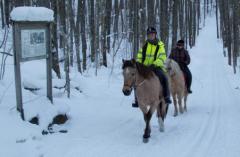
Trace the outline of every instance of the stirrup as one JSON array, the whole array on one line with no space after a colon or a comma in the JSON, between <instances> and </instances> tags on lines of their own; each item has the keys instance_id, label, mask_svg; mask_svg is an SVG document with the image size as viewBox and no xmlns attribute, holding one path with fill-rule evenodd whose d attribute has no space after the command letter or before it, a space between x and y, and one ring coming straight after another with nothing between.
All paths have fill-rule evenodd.
<instances>
[{"instance_id":1,"label":"stirrup","mask_svg":"<svg viewBox=\"0 0 240 157\"><path fill-rule=\"evenodd\" d=\"M134 102L133 104L132 102L132 107L134 108L138 108L139 106L138 107L138 102Z\"/></svg>"},{"instance_id":2,"label":"stirrup","mask_svg":"<svg viewBox=\"0 0 240 157\"><path fill-rule=\"evenodd\" d=\"M170 98L169 97L165 97L167 98L164 98L166 104L171 104L172 102Z\"/></svg>"},{"instance_id":3,"label":"stirrup","mask_svg":"<svg viewBox=\"0 0 240 157\"><path fill-rule=\"evenodd\" d=\"M187 92L190 94L192 94L192 90L191 89L187 89Z\"/></svg>"}]
</instances>

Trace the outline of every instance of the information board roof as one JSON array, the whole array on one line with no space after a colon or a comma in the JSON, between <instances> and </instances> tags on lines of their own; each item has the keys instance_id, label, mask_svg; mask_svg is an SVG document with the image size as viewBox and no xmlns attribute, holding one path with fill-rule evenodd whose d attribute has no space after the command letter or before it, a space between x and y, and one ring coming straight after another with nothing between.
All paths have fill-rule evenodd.
<instances>
[{"instance_id":1,"label":"information board roof","mask_svg":"<svg viewBox=\"0 0 240 157\"><path fill-rule=\"evenodd\" d=\"M52 10L44 7L29 7L23 6L25 7L17 7L12 10L10 15L11 19L11 20L16 21L41 21L50 22L54 20L53 14L54 14Z\"/></svg>"}]
</instances>

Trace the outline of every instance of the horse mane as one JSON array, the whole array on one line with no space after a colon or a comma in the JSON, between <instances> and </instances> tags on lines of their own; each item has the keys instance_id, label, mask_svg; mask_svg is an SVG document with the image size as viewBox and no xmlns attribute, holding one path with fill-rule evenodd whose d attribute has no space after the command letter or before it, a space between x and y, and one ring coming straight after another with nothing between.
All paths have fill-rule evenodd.
<instances>
[{"instance_id":1,"label":"horse mane","mask_svg":"<svg viewBox=\"0 0 240 157\"><path fill-rule=\"evenodd\" d=\"M136 61L136 66L139 73L143 78L148 79L154 76L152 75L154 74L151 68L148 67L141 63L137 62Z\"/></svg>"},{"instance_id":2,"label":"horse mane","mask_svg":"<svg viewBox=\"0 0 240 157\"><path fill-rule=\"evenodd\" d=\"M123 62L122 69L124 69L128 67L130 67L135 68L135 64L131 61L133 60L124 60Z\"/></svg>"},{"instance_id":3,"label":"horse mane","mask_svg":"<svg viewBox=\"0 0 240 157\"><path fill-rule=\"evenodd\" d=\"M137 62L134 60L124 60L122 67L122 69L124 69L128 67L135 68L136 68L140 76L141 76L146 79L148 79L154 76L152 75L154 74L151 68L148 67L141 63Z\"/></svg>"},{"instance_id":4,"label":"horse mane","mask_svg":"<svg viewBox=\"0 0 240 157\"><path fill-rule=\"evenodd\" d=\"M173 69L171 70L175 70L173 71L178 74L178 73L182 72L181 71L180 67L177 62L172 59L168 58L166 62L168 67L169 66Z\"/></svg>"}]
</instances>

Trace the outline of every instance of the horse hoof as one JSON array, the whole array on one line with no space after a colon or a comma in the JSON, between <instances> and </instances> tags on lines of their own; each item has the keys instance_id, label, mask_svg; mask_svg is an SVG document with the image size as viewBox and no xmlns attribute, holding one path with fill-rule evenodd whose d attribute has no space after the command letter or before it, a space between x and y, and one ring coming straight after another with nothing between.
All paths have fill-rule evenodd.
<instances>
[{"instance_id":1,"label":"horse hoof","mask_svg":"<svg viewBox=\"0 0 240 157\"><path fill-rule=\"evenodd\" d=\"M164 130L164 127L160 127L159 130L160 132L164 132L165 128Z\"/></svg>"},{"instance_id":2,"label":"horse hoof","mask_svg":"<svg viewBox=\"0 0 240 157\"><path fill-rule=\"evenodd\" d=\"M178 115L178 113L174 113L174 115L172 116L177 117Z\"/></svg>"},{"instance_id":3,"label":"horse hoof","mask_svg":"<svg viewBox=\"0 0 240 157\"><path fill-rule=\"evenodd\" d=\"M160 118L158 119L159 125L159 130L160 132L164 132L164 120L163 122L162 118Z\"/></svg>"},{"instance_id":4,"label":"horse hoof","mask_svg":"<svg viewBox=\"0 0 240 157\"><path fill-rule=\"evenodd\" d=\"M143 143L148 143L149 142L149 138L143 138Z\"/></svg>"},{"instance_id":5,"label":"horse hoof","mask_svg":"<svg viewBox=\"0 0 240 157\"><path fill-rule=\"evenodd\" d=\"M150 138L150 134L145 134L144 133L143 138Z\"/></svg>"}]
</instances>

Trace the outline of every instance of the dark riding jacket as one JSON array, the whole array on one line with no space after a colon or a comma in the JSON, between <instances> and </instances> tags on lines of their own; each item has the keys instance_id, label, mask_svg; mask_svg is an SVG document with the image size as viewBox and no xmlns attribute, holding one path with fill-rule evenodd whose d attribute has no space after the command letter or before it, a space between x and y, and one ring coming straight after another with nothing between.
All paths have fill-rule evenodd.
<instances>
[{"instance_id":1,"label":"dark riding jacket","mask_svg":"<svg viewBox=\"0 0 240 157\"><path fill-rule=\"evenodd\" d=\"M170 52L169 58L174 60L181 66L185 66L189 65L191 60L190 61L190 57L189 54L187 50L183 48L183 49L174 48L173 50L172 48L171 54Z\"/></svg>"}]
</instances>

